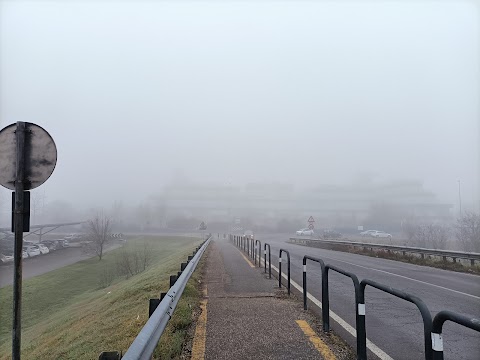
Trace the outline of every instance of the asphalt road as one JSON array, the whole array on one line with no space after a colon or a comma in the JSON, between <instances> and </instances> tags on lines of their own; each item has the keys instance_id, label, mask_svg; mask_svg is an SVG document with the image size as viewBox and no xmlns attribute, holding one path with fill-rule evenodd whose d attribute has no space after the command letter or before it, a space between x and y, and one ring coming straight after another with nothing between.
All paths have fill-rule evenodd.
<instances>
[{"instance_id":1,"label":"asphalt road","mask_svg":"<svg viewBox=\"0 0 480 360\"><path fill-rule=\"evenodd\" d=\"M26 279L43 274L50 271L90 258L92 255L83 253L81 248L75 248L67 248L54 251L45 255L41 255L24 260L23 265L23 274L22 278ZM13 265L10 264L5 266L0 266L0 288L13 284ZM109 251L119 246L117 243L113 246L109 248L105 251Z\"/></svg>"},{"instance_id":2,"label":"asphalt road","mask_svg":"<svg viewBox=\"0 0 480 360\"><path fill-rule=\"evenodd\" d=\"M290 235L263 235L257 234L256 238L271 245L272 253L272 264L278 264L279 248L289 250L291 258L291 279L301 285L303 272L302 261L304 254L320 258L327 263L356 274L359 280L367 278L420 297L428 306L433 316L441 310L449 310L474 316L480 319L480 276L415 265L383 259L341 252L308 247L286 243ZM367 338L392 358L409 360L424 359L423 325L421 316L415 305L373 288L367 286L366 295L366 318ZM480 334L447 321L443 329L445 359L480 359ZM330 309L355 328L355 314L354 291L351 279L333 272L329 275L330 301ZM321 281L319 265L310 261L307 266L308 291L321 301ZM355 347L355 339L339 325L334 323L332 328Z\"/></svg>"}]
</instances>

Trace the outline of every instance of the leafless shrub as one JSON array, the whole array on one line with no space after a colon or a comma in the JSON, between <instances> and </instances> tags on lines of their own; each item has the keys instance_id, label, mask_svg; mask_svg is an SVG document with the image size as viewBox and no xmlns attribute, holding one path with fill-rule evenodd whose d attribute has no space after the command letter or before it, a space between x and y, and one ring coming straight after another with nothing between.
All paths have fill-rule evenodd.
<instances>
[{"instance_id":1,"label":"leafless shrub","mask_svg":"<svg viewBox=\"0 0 480 360\"><path fill-rule=\"evenodd\" d=\"M110 286L116 277L116 273L114 269L111 265L105 265L101 268L98 279L98 283L101 288L104 288Z\"/></svg>"},{"instance_id":2,"label":"leafless shrub","mask_svg":"<svg viewBox=\"0 0 480 360\"><path fill-rule=\"evenodd\" d=\"M445 249L450 233L450 227L440 224L417 224L413 222L409 223L404 225L404 231L411 245L428 248L439 249Z\"/></svg>"},{"instance_id":3,"label":"leafless shrub","mask_svg":"<svg viewBox=\"0 0 480 360\"><path fill-rule=\"evenodd\" d=\"M480 214L475 213L471 212L465 212L461 217L457 219L457 222L455 226L455 234L457 238L462 245L464 251L480 252Z\"/></svg>"},{"instance_id":4,"label":"leafless shrub","mask_svg":"<svg viewBox=\"0 0 480 360\"><path fill-rule=\"evenodd\" d=\"M123 247L117 255L115 264L116 264L117 271L118 275L128 278L144 271L145 271L150 264L152 259L151 247L147 241L144 241L142 246L137 245L131 246L127 246Z\"/></svg>"}]
</instances>

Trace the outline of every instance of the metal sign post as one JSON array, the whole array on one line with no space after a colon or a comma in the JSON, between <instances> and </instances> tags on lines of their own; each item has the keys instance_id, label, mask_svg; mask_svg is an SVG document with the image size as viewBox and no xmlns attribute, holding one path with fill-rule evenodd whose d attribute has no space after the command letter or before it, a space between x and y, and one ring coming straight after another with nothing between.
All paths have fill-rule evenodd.
<instances>
[{"instance_id":1,"label":"metal sign post","mask_svg":"<svg viewBox=\"0 0 480 360\"><path fill-rule=\"evenodd\" d=\"M315 221L313 217L314 216L310 216L308 220L309 225L308 226L309 229L312 230L314 229L314 225Z\"/></svg>"},{"instance_id":2,"label":"metal sign post","mask_svg":"<svg viewBox=\"0 0 480 360\"><path fill-rule=\"evenodd\" d=\"M20 360L21 340L21 307L22 285L22 259L23 237L24 186L25 174L25 122L18 122L16 130L16 165L15 188L14 233L15 231L14 256L14 271L13 294L13 311L12 344L12 360Z\"/></svg>"},{"instance_id":3,"label":"metal sign post","mask_svg":"<svg viewBox=\"0 0 480 360\"><path fill-rule=\"evenodd\" d=\"M57 152L55 144L50 135L41 127L32 123L18 122L3 128L0 132L0 185L15 191L13 198L13 213L12 230L14 234L14 268L13 293L12 353L12 360L20 360L21 354L21 316L23 231L29 231L29 194L27 190L35 188L44 183L53 172L57 159Z\"/></svg>"}]
</instances>

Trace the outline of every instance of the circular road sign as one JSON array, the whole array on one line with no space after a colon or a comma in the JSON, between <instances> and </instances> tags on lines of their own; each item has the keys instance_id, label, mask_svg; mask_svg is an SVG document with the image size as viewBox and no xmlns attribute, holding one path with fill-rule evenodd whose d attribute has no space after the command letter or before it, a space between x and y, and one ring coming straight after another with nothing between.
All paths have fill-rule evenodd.
<instances>
[{"instance_id":1,"label":"circular road sign","mask_svg":"<svg viewBox=\"0 0 480 360\"><path fill-rule=\"evenodd\" d=\"M55 143L49 133L41 127L32 123L25 123L25 167L24 172L25 176L24 183L24 189L28 190L36 188L45 182L53 172L57 161L57 151ZM7 126L0 131L0 185L15 191L16 165L16 124L12 124Z\"/></svg>"}]
</instances>

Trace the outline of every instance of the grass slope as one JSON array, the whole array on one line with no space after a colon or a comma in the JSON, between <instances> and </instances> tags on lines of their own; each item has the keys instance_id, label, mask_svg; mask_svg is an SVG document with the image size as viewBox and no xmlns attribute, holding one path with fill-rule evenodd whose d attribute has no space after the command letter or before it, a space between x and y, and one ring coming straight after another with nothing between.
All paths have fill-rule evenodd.
<instances>
[{"instance_id":1,"label":"grass slope","mask_svg":"<svg viewBox=\"0 0 480 360\"><path fill-rule=\"evenodd\" d=\"M125 351L148 319L148 304L150 298L158 297L160 292L168 290L168 276L179 271L179 266L201 241L197 239L176 237L148 237L153 260L151 265L143 272L127 279L123 277L117 278L111 286L102 289L98 278L106 266L113 265L120 249L107 253L101 262L94 258L71 265L25 281L23 288L22 333L22 358L27 359L96 359L101 351L121 350ZM191 322L191 312L197 305L199 295L195 285L189 284L163 338L156 352L156 358L172 358L179 355L185 336L185 330ZM0 359L10 359L12 286L0 289Z\"/></svg>"}]
</instances>

